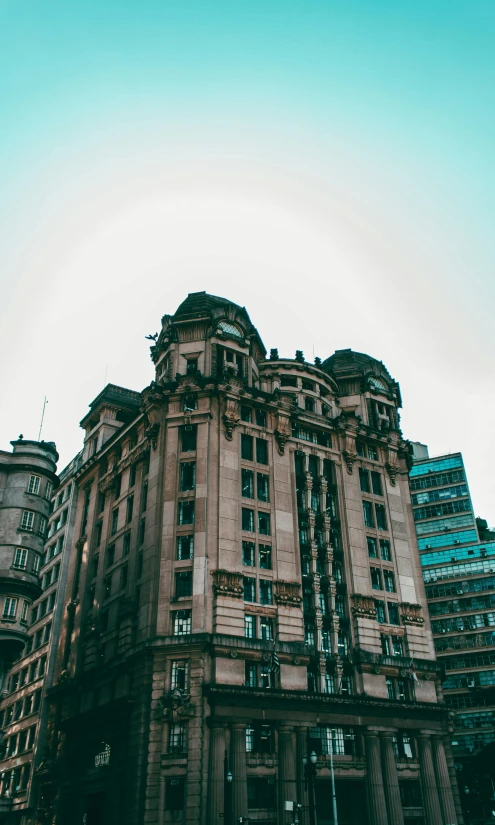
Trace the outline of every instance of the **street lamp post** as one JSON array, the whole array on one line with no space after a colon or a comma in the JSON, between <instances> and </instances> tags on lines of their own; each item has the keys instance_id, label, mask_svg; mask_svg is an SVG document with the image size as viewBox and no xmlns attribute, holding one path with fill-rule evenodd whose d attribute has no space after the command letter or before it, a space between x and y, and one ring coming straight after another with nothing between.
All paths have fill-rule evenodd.
<instances>
[{"instance_id":1,"label":"street lamp post","mask_svg":"<svg viewBox=\"0 0 495 825\"><path fill-rule=\"evenodd\" d=\"M303 756L304 774L306 787L308 791L309 805L309 825L317 825L316 820L315 782L317 773L316 762L317 764L317 753L313 750L309 753L310 743L309 729L308 731L307 736L307 753Z\"/></svg>"}]
</instances>

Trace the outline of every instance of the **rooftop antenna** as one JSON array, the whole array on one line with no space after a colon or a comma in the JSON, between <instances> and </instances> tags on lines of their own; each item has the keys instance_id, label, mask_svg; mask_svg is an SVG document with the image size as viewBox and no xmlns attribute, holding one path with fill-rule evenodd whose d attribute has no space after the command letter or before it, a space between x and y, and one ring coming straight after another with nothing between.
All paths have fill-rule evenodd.
<instances>
[{"instance_id":1,"label":"rooftop antenna","mask_svg":"<svg viewBox=\"0 0 495 825\"><path fill-rule=\"evenodd\" d=\"M45 395L43 406L41 419L38 437L38 441L40 441L43 423L45 411L46 406L48 402L46 397Z\"/></svg>"}]
</instances>

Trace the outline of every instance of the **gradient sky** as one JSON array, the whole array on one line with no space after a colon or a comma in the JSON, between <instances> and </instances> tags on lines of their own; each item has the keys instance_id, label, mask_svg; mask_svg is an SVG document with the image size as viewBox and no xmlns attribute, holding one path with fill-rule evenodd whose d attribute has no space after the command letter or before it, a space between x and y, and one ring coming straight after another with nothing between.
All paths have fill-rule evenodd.
<instances>
[{"instance_id":1,"label":"gradient sky","mask_svg":"<svg viewBox=\"0 0 495 825\"><path fill-rule=\"evenodd\" d=\"M57 442L63 467L80 447L82 434L77 424L107 380L140 390L154 377L145 334L157 331L163 313L172 313L189 291L205 290L245 304L266 345L291 358L296 349L325 358L336 349L350 347L382 359L401 386L404 404L402 426L406 437L428 443L432 455L462 450L476 511L495 526L494 461L494 273L495 3L491 0L321 0L143 0L139 2L0 0L0 112L1 384L0 449L19 434L36 439L44 394L49 398L42 437Z\"/></svg>"}]
</instances>

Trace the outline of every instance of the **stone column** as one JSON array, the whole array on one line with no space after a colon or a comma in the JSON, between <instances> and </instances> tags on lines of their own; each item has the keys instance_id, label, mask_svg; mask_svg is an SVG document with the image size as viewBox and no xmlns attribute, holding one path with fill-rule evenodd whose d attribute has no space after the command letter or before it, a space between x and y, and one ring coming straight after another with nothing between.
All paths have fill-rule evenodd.
<instances>
[{"instance_id":1,"label":"stone column","mask_svg":"<svg viewBox=\"0 0 495 825\"><path fill-rule=\"evenodd\" d=\"M387 804L390 825L404 825L402 805L399 788L398 778L394 753L393 748L392 731L383 731L380 733L385 793Z\"/></svg>"},{"instance_id":2,"label":"stone column","mask_svg":"<svg viewBox=\"0 0 495 825\"><path fill-rule=\"evenodd\" d=\"M295 805L297 801L296 780L296 769L293 736L293 728L288 726L282 726L278 728L278 786L280 825L286 825L285 801L292 801Z\"/></svg>"},{"instance_id":3,"label":"stone column","mask_svg":"<svg viewBox=\"0 0 495 825\"><path fill-rule=\"evenodd\" d=\"M211 722L208 774L208 821L209 825L222 825L224 816L224 804L225 792L224 783L225 733L226 727L224 723L216 721Z\"/></svg>"},{"instance_id":4,"label":"stone column","mask_svg":"<svg viewBox=\"0 0 495 825\"><path fill-rule=\"evenodd\" d=\"M426 825L443 825L433 762L431 738L429 734L420 734L418 737L420 769L421 781L425 819Z\"/></svg>"},{"instance_id":5,"label":"stone column","mask_svg":"<svg viewBox=\"0 0 495 825\"><path fill-rule=\"evenodd\" d=\"M439 797L445 825L457 825L457 818L447 762L443 741L443 734L433 736L433 747L434 763Z\"/></svg>"},{"instance_id":6,"label":"stone column","mask_svg":"<svg viewBox=\"0 0 495 825\"><path fill-rule=\"evenodd\" d=\"M307 751L307 728L296 728L296 758L297 780L297 801L303 807L299 817L301 825L308 825L309 821L308 815L309 801L308 791L305 780L303 758Z\"/></svg>"},{"instance_id":7,"label":"stone column","mask_svg":"<svg viewBox=\"0 0 495 825\"><path fill-rule=\"evenodd\" d=\"M246 752L246 723L237 723L230 726L231 753L230 764L230 769L233 775L232 788L232 822L236 824L240 816L247 817L248 812L247 795Z\"/></svg>"},{"instance_id":8,"label":"stone column","mask_svg":"<svg viewBox=\"0 0 495 825\"><path fill-rule=\"evenodd\" d=\"M388 825L388 820L381 766L380 751L380 746L378 732L373 730L367 730L364 732L366 767L366 780L369 820L370 825Z\"/></svg>"}]
</instances>

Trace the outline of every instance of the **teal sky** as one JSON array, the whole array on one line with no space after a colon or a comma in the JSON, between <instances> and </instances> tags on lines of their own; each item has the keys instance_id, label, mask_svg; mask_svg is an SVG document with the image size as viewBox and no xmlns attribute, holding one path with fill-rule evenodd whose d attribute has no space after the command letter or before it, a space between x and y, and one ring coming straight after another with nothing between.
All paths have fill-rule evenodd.
<instances>
[{"instance_id":1,"label":"teal sky","mask_svg":"<svg viewBox=\"0 0 495 825\"><path fill-rule=\"evenodd\" d=\"M463 450L476 509L495 525L495 504L491 465L494 448L494 237L495 3L491 0L404 0L277 0L142 2L0 0L0 247L3 251L1 348L3 391L21 400L1 415L1 449L19 432L36 438L43 395L49 396L45 437L56 439L65 463L80 446L77 424L105 379L140 389L153 377L142 335L156 329L161 315L174 310L186 292L204 288L246 305L267 344L291 354L297 348L323 356L346 345L382 358L401 384L404 400L403 427L408 437L429 443L431 454Z\"/></svg>"}]
</instances>

